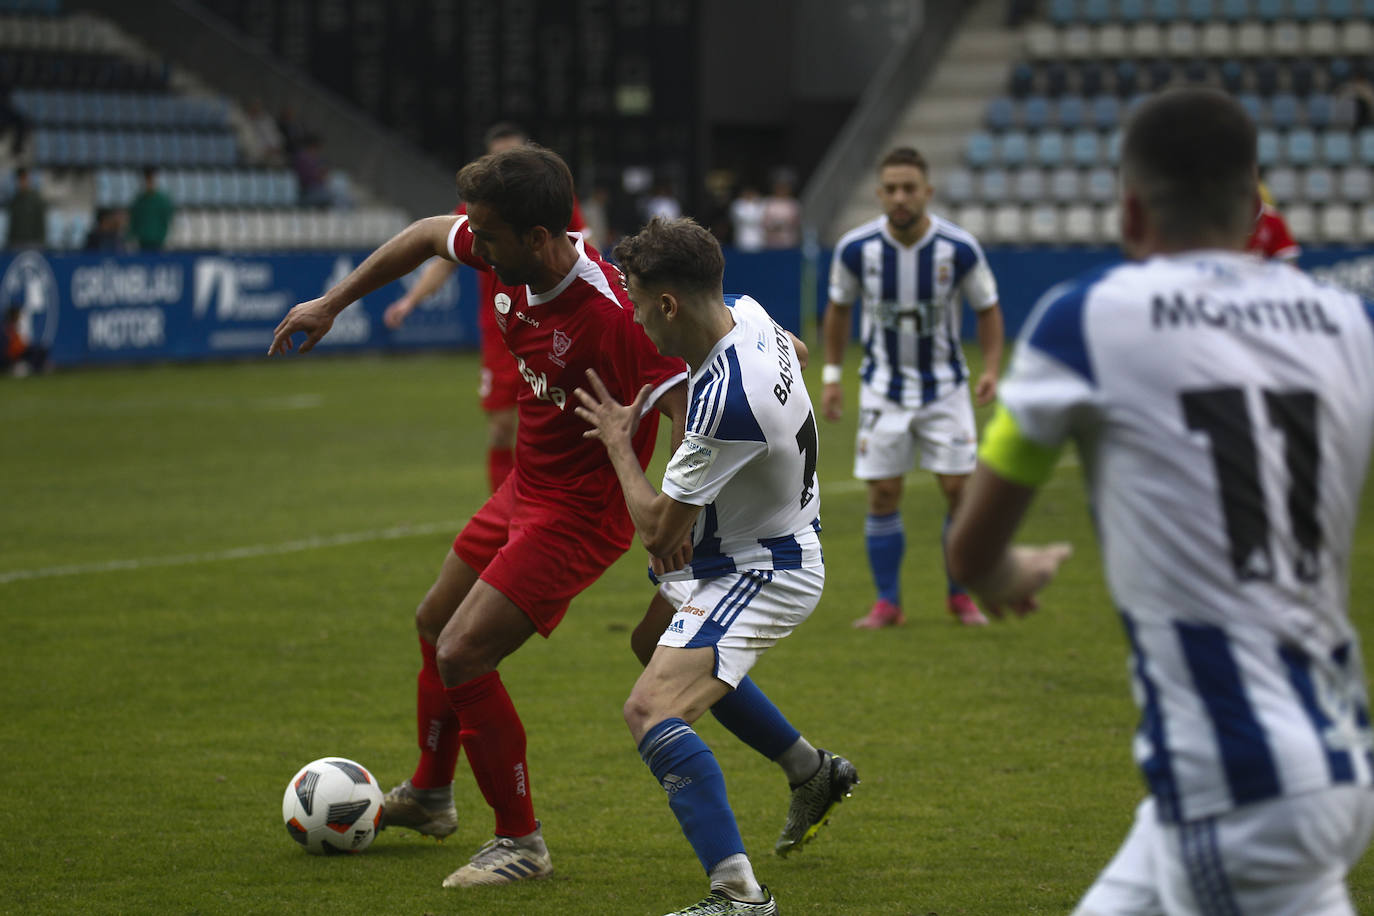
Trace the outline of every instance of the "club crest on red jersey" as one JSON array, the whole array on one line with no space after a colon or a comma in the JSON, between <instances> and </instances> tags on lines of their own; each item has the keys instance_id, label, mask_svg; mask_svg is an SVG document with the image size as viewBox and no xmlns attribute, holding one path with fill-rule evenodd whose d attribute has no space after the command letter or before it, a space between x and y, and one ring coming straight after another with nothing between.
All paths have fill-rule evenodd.
<instances>
[{"instance_id":1,"label":"club crest on red jersey","mask_svg":"<svg viewBox=\"0 0 1374 916\"><path fill-rule=\"evenodd\" d=\"M555 329L553 333L553 351L554 355L561 357L565 355L572 343L572 338L561 330Z\"/></svg>"}]
</instances>

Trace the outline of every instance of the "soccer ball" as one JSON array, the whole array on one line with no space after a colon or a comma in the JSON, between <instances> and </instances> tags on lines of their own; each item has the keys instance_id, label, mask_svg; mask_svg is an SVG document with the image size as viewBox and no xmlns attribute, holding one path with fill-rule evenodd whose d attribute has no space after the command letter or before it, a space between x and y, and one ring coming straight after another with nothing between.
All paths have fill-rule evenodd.
<instances>
[{"instance_id":1,"label":"soccer ball","mask_svg":"<svg viewBox=\"0 0 1374 916\"><path fill-rule=\"evenodd\" d=\"M379 829L383 810L383 796L374 777L366 768L347 758L325 757L307 764L292 778L285 791L282 807L284 823L290 836L310 853L318 855L336 855L362 852L371 844Z\"/></svg>"}]
</instances>

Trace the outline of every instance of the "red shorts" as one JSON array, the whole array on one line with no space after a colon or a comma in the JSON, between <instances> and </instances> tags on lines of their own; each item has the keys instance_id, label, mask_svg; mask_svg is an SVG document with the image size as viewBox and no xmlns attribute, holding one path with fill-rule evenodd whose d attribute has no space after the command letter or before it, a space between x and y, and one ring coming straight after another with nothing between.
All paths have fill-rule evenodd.
<instances>
[{"instance_id":1,"label":"red shorts","mask_svg":"<svg viewBox=\"0 0 1374 916\"><path fill-rule=\"evenodd\" d=\"M598 520L585 518L573 510L532 503L517 498L513 472L457 535L452 548L458 557L479 572L481 580L492 586L518 606L529 617L541 635L547 637L562 619L572 599L592 584L628 549L632 534L619 541L611 540Z\"/></svg>"},{"instance_id":2,"label":"red shorts","mask_svg":"<svg viewBox=\"0 0 1374 916\"><path fill-rule=\"evenodd\" d=\"M503 339L497 334L484 334L482 338L482 365L478 392L482 409L487 412L503 409L515 409L522 380L514 359L506 347Z\"/></svg>"}]
</instances>

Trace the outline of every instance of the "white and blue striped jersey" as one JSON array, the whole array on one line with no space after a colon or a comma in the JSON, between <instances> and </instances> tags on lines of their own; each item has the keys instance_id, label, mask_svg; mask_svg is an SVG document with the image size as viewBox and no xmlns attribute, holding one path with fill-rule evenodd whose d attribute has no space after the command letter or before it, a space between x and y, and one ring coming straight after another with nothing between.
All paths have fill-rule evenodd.
<instances>
[{"instance_id":1,"label":"white and blue striped jersey","mask_svg":"<svg viewBox=\"0 0 1374 916\"><path fill-rule=\"evenodd\" d=\"M812 406L791 339L758 302L749 297L726 296L735 324L690 376L689 413L685 437L666 468L662 491L676 501L704 507L693 528L693 560L687 567L658 577L663 580L706 578L744 570L784 570L823 566L819 536L819 493L816 474L817 433Z\"/></svg>"},{"instance_id":2,"label":"white and blue striped jersey","mask_svg":"<svg viewBox=\"0 0 1374 916\"><path fill-rule=\"evenodd\" d=\"M968 371L960 343L963 299L977 312L997 305L997 287L978 241L970 234L939 215L931 214L928 232L910 248L899 243L889 233L885 215L847 232L837 244L831 266L829 300L843 305L861 299L860 337L864 352L860 373L863 384L882 397L908 408L929 404L967 383Z\"/></svg>"},{"instance_id":3,"label":"white and blue striped jersey","mask_svg":"<svg viewBox=\"0 0 1374 916\"><path fill-rule=\"evenodd\" d=\"M1363 663L1347 608L1352 537L1374 432L1374 314L1356 295L1320 284L1291 267L1235 252L1190 252L1099 270L1047 292L1024 328L1000 398L1024 438L1052 449L1072 438L1080 449L1110 590L1132 647L1131 676L1141 714L1134 752L1164 820L1174 822L1214 815L1247 803L1344 784L1370 786L1373 763Z\"/></svg>"}]
</instances>

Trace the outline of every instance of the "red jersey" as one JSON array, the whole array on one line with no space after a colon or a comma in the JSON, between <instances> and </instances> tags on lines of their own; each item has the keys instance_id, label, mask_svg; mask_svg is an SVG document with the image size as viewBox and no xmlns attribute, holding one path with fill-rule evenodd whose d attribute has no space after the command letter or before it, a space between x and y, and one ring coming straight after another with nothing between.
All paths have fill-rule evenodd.
<instances>
[{"instance_id":1,"label":"red jersey","mask_svg":"<svg viewBox=\"0 0 1374 916\"><path fill-rule=\"evenodd\" d=\"M1276 209L1268 204L1264 204L1256 221L1255 228L1246 246L1248 251L1259 253L1266 258L1277 258L1285 260L1295 260L1302 251L1293 238L1285 222Z\"/></svg>"},{"instance_id":2,"label":"red jersey","mask_svg":"<svg viewBox=\"0 0 1374 916\"><path fill-rule=\"evenodd\" d=\"M617 478L600 442L582 437L589 426L575 414L574 389L587 386L586 369L595 369L615 399L628 405L646 383L655 387L649 403L688 377L684 361L662 356L633 318L633 307L624 291L619 270L604 260L577 235L571 236L580 257L563 281L546 293L535 295L525 286L504 285L486 262L472 252L473 237L465 216L458 219L448 237L448 255L491 276L494 295L478 307L492 312L494 326L505 342L525 383L519 394L515 472L520 499L577 509L593 520L623 526L628 538L633 532ZM643 468L650 460L657 433L657 412L648 412L631 440Z\"/></svg>"},{"instance_id":3,"label":"red jersey","mask_svg":"<svg viewBox=\"0 0 1374 916\"><path fill-rule=\"evenodd\" d=\"M494 291L495 274L488 271L478 275L478 293L479 307L478 311L479 329L483 338L498 333L494 320L494 313L487 306L491 301ZM574 196L571 220L568 229L572 232L584 232L587 227L576 196ZM466 210L465 203L460 203L453 210L454 215L465 215Z\"/></svg>"}]
</instances>

